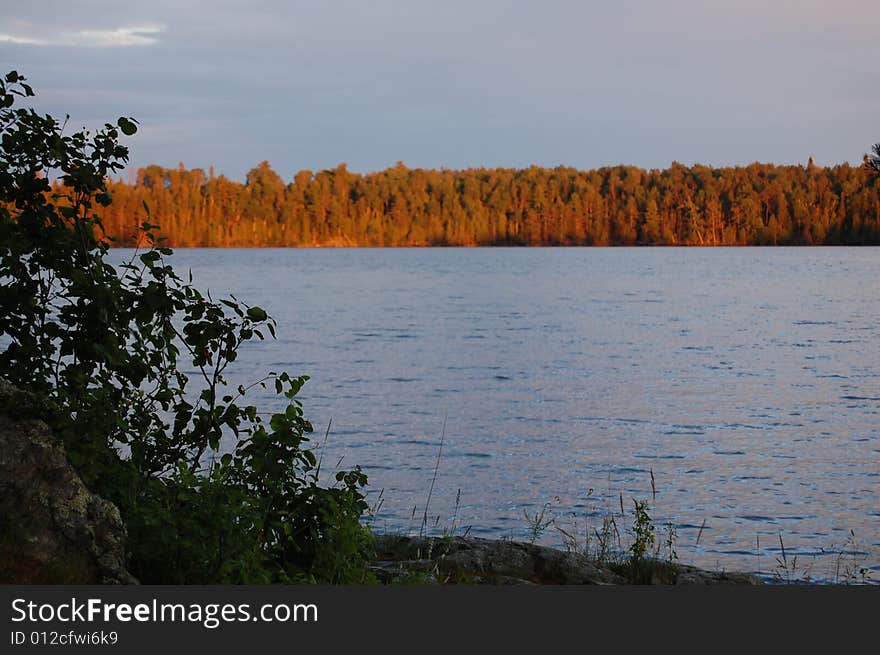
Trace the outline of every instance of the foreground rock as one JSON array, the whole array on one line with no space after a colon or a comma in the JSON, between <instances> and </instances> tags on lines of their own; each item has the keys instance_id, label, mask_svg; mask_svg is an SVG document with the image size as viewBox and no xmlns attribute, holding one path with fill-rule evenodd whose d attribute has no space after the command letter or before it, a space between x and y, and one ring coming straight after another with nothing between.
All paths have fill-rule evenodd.
<instances>
[{"instance_id":1,"label":"foreground rock","mask_svg":"<svg viewBox=\"0 0 880 655\"><path fill-rule=\"evenodd\" d=\"M762 582L753 575L707 571L693 567L649 562L635 571L625 563L601 565L581 554L520 542L458 537L414 537L385 535L376 537L377 558L373 570L384 583L409 582L483 584L596 585L641 583L646 584L705 585L730 584L758 585Z\"/></svg>"},{"instance_id":2,"label":"foreground rock","mask_svg":"<svg viewBox=\"0 0 880 655\"><path fill-rule=\"evenodd\" d=\"M125 568L125 530L118 509L111 503L91 493L67 461L63 447L53 435L46 424L39 419L40 402L34 395L18 390L0 379L0 584L129 584L138 582Z\"/></svg>"}]
</instances>

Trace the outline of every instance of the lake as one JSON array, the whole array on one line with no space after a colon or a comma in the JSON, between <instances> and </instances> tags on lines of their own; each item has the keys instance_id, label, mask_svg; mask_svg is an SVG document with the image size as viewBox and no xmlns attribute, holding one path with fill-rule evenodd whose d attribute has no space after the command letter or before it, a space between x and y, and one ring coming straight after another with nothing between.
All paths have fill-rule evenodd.
<instances>
[{"instance_id":1,"label":"lake","mask_svg":"<svg viewBox=\"0 0 880 655\"><path fill-rule=\"evenodd\" d=\"M781 538L789 575L797 554L796 574L835 579L858 566L880 569L880 248L589 249L487 249L351 249L177 250L172 260L217 297L230 293L268 310L279 322L278 340L248 344L234 373L235 382L255 379L269 369L312 376L300 396L320 442L331 418L332 426L324 458L328 477L340 457L342 467L360 464L369 476L372 503L384 489L373 529L419 532L427 496L431 530L563 544L563 534L553 526L532 531L538 513L580 540L602 526L602 516L632 510L633 498L649 500L659 543L672 523L679 560L703 566L771 573L781 570ZM632 518L616 519L622 533Z\"/></svg>"}]
</instances>

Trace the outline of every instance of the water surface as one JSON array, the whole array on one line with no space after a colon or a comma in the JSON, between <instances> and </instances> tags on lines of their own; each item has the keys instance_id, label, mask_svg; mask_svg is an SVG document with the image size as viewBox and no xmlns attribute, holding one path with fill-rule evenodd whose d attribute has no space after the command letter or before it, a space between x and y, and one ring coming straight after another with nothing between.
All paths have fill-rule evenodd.
<instances>
[{"instance_id":1,"label":"water surface","mask_svg":"<svg viewBox=\"0 0 880 655\"><path fill-rule=\"evenodd\" d=\"M548 503L560 527L579 537L600 526L603 514L631 508L632 498L651 499L657 525L673 524L680 560L698 565L770 572L776 569L781 534L789 566L794 555L817 576L834 577L856 563L880 569L880 248L726 249L495 249L355 249L177 250L173 260L180 269L192 268L197 285L265 307L279 321L278 341L249 344L234 375L241 380L254 379L268 369L312 376L302 393L307 415L320 431L333 418L325 462L364 466L375 494L384 488L384 500L373 529L418 531L436 461L445 417L445 441L428 515L438 528L484 536L528 538L530 517ZM540 540L560 544L563 535L549 527Z\"/></svg>"}]
</instances>

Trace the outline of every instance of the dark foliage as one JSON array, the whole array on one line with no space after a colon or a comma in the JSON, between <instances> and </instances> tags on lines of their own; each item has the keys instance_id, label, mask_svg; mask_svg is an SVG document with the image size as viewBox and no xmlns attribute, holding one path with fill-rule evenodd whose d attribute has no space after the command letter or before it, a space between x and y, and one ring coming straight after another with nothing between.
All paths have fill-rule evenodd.
<instances>
[{"instance_id":1,"label":"dark foliage","mask_svg":"<svg viewBox=\"0 0 880 655\"><path fill-rule=\"evenodd\" d=\"M871 154L867 155L867 166L875 172L880 174L880 143L878 143L873 145Z\"/></svg>"},{"instance_id":2,"label":"dark foliage","mask_svg":"<svg viewBox=\"0 0 880 655\"><path fill-rule=\"evenodd\" d=\"M220 583L298 581L359 582L367 578L365 563L371 538L359 521L366 507L362 491L367 479L358 469L338 472L334 487L320 487L318 461L307 445L312 428L295 397L308 378L273 372L249 387L230 389L224 375L244 342L275 335L275 321L262 309L231 298L215 301L178 276L169 262L172 251L153 237L154 226L145 221L137 229L142 248L129 262L114 268L106 260L109 244L97 211L112 206L106 178L126 165L129 151L118 140L137 132L136 120L124 117L94 133L83 131L68 134L55 118L13 105L34 94L21 75L10 71L0 85L0 374L19 387L43 394L59 411L47 419L63 438L71 462L92 490L117 503L129 531L133 574L150 583ZM256 385L270 385L286 399L286 410L268 417L242 399ZM191 380L182 368L198 371Z\"/></svg>"}]
</instances>

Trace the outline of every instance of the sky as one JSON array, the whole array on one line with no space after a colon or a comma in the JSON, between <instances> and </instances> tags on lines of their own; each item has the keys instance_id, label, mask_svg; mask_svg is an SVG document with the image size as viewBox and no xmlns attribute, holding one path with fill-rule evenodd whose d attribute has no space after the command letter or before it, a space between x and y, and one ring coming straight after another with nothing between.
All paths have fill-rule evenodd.
<instances>
[{"instance_id":1,"label":"sky","mask_svg":"<svg viewBox=\"0 0 880 655\"><path fill-rule=\"evenodd\" d=\"M874 0L603 0L330 0L168 1L47 0L26 3L0 2L0 66L24 74L37 92L36 109L61 117L70 113L72 126L97 127L122 115L137 118L142 129L128 140L132 169L151 164L209 168L238 180L264 159L287 181L300 169L320 170L344 163L357 172L377 171L401 161L413 168L572 166L585 169L621 163L660 169L671 164L745 165L755 161L797 165L812 156L817 164L857 163L880 136L880 4Z\"/></svg>"}]
</instances>

